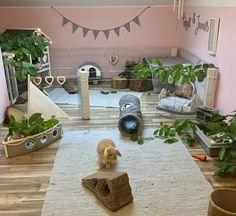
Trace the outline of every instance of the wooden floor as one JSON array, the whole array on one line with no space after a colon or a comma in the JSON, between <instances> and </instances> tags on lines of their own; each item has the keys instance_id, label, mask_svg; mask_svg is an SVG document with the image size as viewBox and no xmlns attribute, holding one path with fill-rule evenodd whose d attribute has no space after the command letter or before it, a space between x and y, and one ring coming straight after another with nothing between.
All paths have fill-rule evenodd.
<instances>
[{"instance_id":1,"label":"wooden floor","mask_svg":"<svg viewBox=\"0 0 236 216\"><path fill-rule=\"evenodd\" d=\"M1 145L0 150L0 216L8 216L12 215L23 216L27 216L40 215L48 185L50 174L52 169L55 156L57 152L60 140L48 146L37 151L17 157L6 159ZM60 107L72 118L62 122L64 131L71 130L75 130L101 128L116 128L119 115L119 109L115 108L95 107L91 108L91 120L87 121L81 119L78 106L64 105ZM161 121L168 122L175 120L175 116L161 112L157 112L155 107L157 99L157 95L153 93L145 93L141 100L142 114L143 112L144 127L156 128ZM236 178L231 177L221 178L214 178L215 165L214 167L215 159L208 157L207 163L195 160L204 175L214 188L227 187L236 188ZM188 148L191 153L204 153L200 145L196 144L193 148ZM3 127L0 130L0 140L3 139L7 132L7 128ZM21 106L21 108L25 110L25 105Z\"/></svg>"}]
</instances>

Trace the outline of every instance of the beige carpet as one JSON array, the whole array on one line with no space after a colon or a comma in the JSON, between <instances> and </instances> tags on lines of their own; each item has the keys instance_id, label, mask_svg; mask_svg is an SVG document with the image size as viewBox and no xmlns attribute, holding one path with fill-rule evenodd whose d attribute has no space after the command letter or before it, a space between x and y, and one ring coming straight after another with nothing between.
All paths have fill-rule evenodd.
<instances>
[{"instance_id":1,"label":"beige carpet","mask_svg":"<svg viewBox=\"0 0 236 216\"><path fill-rule=\"evenodd\" d=\"M59 148L55 161L50 181L50 185L46 196L42 212L43 216L53 215L60 216L106 216L108 215L121 216L203 216L207 215L208 202L208 198L212 190L211 186L205 179L198 167L192 159L187 149L181 142L173 144L166 144L160 139L156 139L152 141L146 141L142 146L125 138L120 137L119 130L92 130L90 131L74 131L65 133ZM95 172L96 162L97 157L96 152L96 145L101 138L110 138L114 140L118 148L121 152L122 156L119 160L115 170L120 171L124 171L128 173L134 199L132 203L113 213L108 210L97 200L95 196L82 186L81 179L86 176ZM153 130L145 130L146 136L152 133Z\"/></svg>"}]
</instances>

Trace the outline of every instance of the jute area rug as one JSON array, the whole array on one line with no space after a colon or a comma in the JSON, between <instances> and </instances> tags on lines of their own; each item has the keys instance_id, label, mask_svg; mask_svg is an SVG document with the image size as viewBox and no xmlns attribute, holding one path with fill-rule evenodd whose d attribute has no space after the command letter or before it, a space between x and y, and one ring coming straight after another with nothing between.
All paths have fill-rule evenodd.
<instances>
[{"instance_id":1,"label":"jute area rug","mask_svg":"<svg viewBox=\"0 0 236 216\"><path fill-rule=\"evenodd\" d=\"M73 131L65 133L59 148L55 161L51 176L49 188L46 196L42 212L42 216L56 215L57 216L105 216L109 215L120 216L203 216L207 215L208 199L212 189L210 185L204 177L192 158L185 146L180 142L172 144L167 144L161 139L157 139L150 141L146 141L143 145L139 145L128 138L121 137L118 130L91 130L89 131ZM95 172L97 156L96 151L96 145L101 138L112 138L121 152L122 156L118 161L116 168L108 171L123 171L128 173L134 201L126 206L113 213L106 209L95 196L82 185L81 180L82 178ZM151 135L154 131L149 129L145 131L145 136Z\"/></svg>"}]
</instances>

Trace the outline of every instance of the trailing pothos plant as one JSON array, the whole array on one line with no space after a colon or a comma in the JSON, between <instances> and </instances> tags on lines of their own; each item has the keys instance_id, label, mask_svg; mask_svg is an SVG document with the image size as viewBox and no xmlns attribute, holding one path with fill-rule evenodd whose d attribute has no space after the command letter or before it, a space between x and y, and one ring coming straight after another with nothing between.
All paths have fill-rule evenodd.
<instances>
[{"instance_id":1,"label":"trailing pothos plant","mask_svg":"<svg viewBox=\"0 0 236 216\"><path fill-rule=\"evenodd\" d=\"M216 67L212 64L198 64L194 65L188 64L175 64L167 68L166 66L160 65L153 71L158 74L158 79L161 83L165 83L172 84L178 82L181 84L192 82L193 84L196 81L202 82L205 78L206 77L208 68L212 68Z\"/></svg>"},{"instance_id":2,"label":"trailing pothos plant","mask_svg":"<svg viewBox=\"0 0 236 216\"><path fill-rule=\"evenodd\" d=\"M32 75L36 75L37 69L35 65L29 62L31 57L33 62L37 60L39 58L43 57L45 48L49 45L49 41L46 39L44 35L39 32L35 32L35 33L29 36L21 34L13 35L5 33L0 33L0 46L4 54L3 57L4 64L6 65L15 67L16 71L16 75L17 79L22 80L26 79L26 78L28 74Z\"/></svg>"},{"instance_id":3,"label":"trailing pothos plant","mask_svg":"<svg viewBox=\"0 0 236 216\"><path fill-rule=\"evenodd\" d=\"M154 131L154 136L164 138L166 143L174 143L178 141L177 135L179 135L182 140L190 146L192 146L194 142L194 138L192 137L191 132L197 126L215 143L223 144L224 142L228 146L222 148L219 153L219 161L216 165L218 168L215 174L218 175L222 175L227 173L236 172L236 114L222 115L215 113L208 121L201 123L187 119L183 120L176 120L172 125L168 125L161 123L159 128Z\"/></svg>"},{"instance_id":4,"label":"trailing pothos plant","mask_svg":"<svg viewBox=\"0 0 236 216\"><path fill-rule=\"evenodd\" d=\"M139 144L143 144L144 142L145 141L152 140L156 138L161 138L165 139L165 143L172 144L172 143L176 143L178 141L177 134L181 139L181 140L188 144L189 146L193 146L194 140L191 134L192 130L194 129L198 122L191 120L188 119L180 120L179 119L170 125L162 123L161 121L159 128L154 131L153 136L154 137L145 137L139 136L135 134L130 135L130 140L135 141Z\"/></svg>"},{"instance_id":5,"label":"trailing pothos plant","mask_svg":"<svg viewBox=\"0 0 236 216\"><path fill-rule=\"evenodd\" d=\"M154 136L156 137L163 138L165 139L165 143L169 143L170 144L174 143L178 141L177 135L186 143L190 146L193 146L194 140L192 136L191 135L192 130L194 129L197 124L197 122L189 119L185 119L183 120L177 119L173 124L169 125L165 124L162 122L160 123L160 127L154 131Z\"/></svg>"},{"instance_id":6,"label":"trailing pothos plant","mask_svg":"<svg viewBox=\"0 0 236 216\"><path fill-rule=\"evenodd\" d=\"M59 123L59 120L54 117L56 116L53 116L48 120L45 121L42 117L41 115L43 115L40 113L33 113L29 118L25 117L23 117L20 121L16 121L14 117L14 116L11 115L9 119L8 130L9 128L9 133L10 137L12 134L13 138L21 138L40 133L54 126Z\"/></svg>"}]
</instances>

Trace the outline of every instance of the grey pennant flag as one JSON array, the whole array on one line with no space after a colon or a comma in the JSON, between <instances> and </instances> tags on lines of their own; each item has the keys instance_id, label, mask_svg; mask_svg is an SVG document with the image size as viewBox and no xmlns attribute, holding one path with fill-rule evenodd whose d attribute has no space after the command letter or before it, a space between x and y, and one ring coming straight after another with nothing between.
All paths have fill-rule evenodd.
<instances>
[{"instance_id":1,"label":"grey pennant flag","mask_svg":"<svg viewBox=\"0 0 236 216\"><path fill-rule=\"evenodd\" d=\"M83 37L86 37L87 33L88 33L89 29L82 27L83 33Z\"/></svg>"},{"instance_id":2,"label":"grey pennant flag","mask_svg":"<svg viewBox=\"0 0 236 216\"><path fill-rule=\"evenodd\" d=\"M118 36L119 36L120 28L120 27L115 28L113 29L117 35Z\"/></svg>"},{"instance_id":3,"label":"grey pennant flag","mask_svg":"<svg viewBox=\"0 0 236 216\"><path fill-rule=\"evenodd\" d=\"M75 32L79 27L80 26L75 23L72 23L72 32L75 33Z\"/></svg>"},{"instance_id":4,"label":"grey pennant flag","mask_svg":"<svg viewBox=\"0 0 236 216\"><path fill-rule=\"evenodd\" d=\"M139 26L140 26L139 16L138 18L138 16L134 18L133 21L134 22Z\"/></svg>"},{"instance_id":5,"label":"grey pennant flag","mask_svg":"<svg viewBox=\"0 0 236 216\"><path fill-rule=\"evenodd\" d=\"M100 31L98 30L93 30L94 38L95 39L96 39Z\"/></svg>"},{"instance_id":6,"label":"grey pennant flag","mask_svg":"<svg viewBox=\"0 0 236 216\"><path fill-rule=\"evenodd\" d=\"M63 26L67 24L69 21L67 18L63 17L63 23L62 24Z\"/></svg>"},{"instance_id":7,"label":"grey pennant flag","mask_svg":"<svg viewBox=\"0 0 236 216\"><path fill-rule=\"evenodd\" d=\"M109 36L110 30L103 30L103 32L107 40L108 40Z\"/></svg>"},{"instance_id":8,"label":"grey pennant flag","mask_svg":"<svg viewBox=\"0 0 236 216\"><path fill-rule=\"evenodd\" d=\"M127 23L123 25L127 30L129 33L130 31L130 23Z\"/></svg>"}]
</instances>

